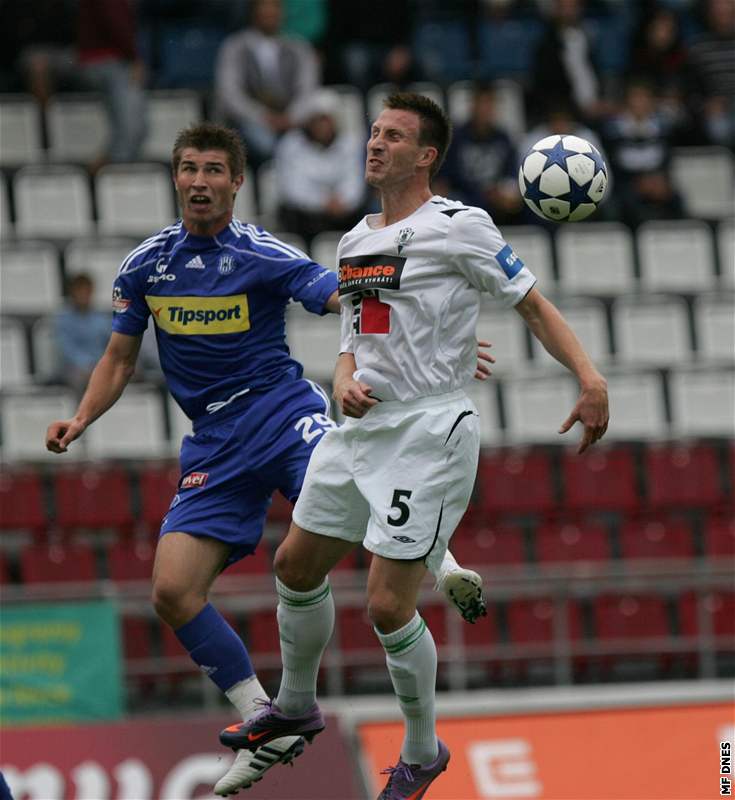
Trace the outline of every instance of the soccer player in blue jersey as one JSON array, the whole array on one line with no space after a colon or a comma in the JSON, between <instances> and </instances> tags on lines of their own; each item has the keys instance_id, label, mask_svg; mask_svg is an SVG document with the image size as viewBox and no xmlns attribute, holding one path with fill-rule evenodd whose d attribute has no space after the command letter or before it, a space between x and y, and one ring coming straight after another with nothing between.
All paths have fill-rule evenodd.
<instances>
[{"instance_id":1,"label":"soccer player in blue jersey","mask_svg":"<svg viewBox=\"0 0 735 800\"><path fill-rule=\"evenodd\" d=\"M173 173L182 219L142 242L122 263L113 287L113 331L106 350L92 374L74 418L50 423L45 446L60 454L119 398L132 374L149 315L155 320L160 362L170 392L193 423L193 436L184 437L180 457L181 475L178 490L163 521L153 571L153 602L156 612L173 630L196 664L216 683L246 720L256 714L267 697L258 680L243 642L207 599L216 576L230 564L252 553L260 540L271 495L277 489L293 502L298 497L311 453L324 432L337 424L329 417L330 401L320 386L302 377L302 366L290 357L285 338L285 309L292 298L317 315L340 311L336 275L261 229L233 218L234 199L242 183L245 155L237 134L221 126L206 122L180 132L173 149ZM243 750L214 789L220 795L248 787L276 763L288 763L303 751L303 738L290 735L251 752ZM450 556L437 573L440 586L469 621L483 612L479 575L459 568ZM478 362L479 376L488 371Z\"/></svg>"}]
</instances>

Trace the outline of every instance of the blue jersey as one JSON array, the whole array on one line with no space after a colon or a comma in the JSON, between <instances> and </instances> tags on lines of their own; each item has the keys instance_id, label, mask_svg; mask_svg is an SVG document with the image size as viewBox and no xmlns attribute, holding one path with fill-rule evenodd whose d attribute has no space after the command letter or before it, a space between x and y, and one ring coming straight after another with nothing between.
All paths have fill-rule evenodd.
<instances>
[{"instance_id":1,"label":"blue jersey","mask_svg":"<svg viewBox=\"0 0 735 800\"><path fill-rule=\"evenodd\" d=\"M234 220L215 237L193 236L179 221L142 242L123 262L113 286L114 332L138 336L146 330L149 314L154 317L161 366L171 393L192 421L205 418L245 393L267 391L284 382L300 379L303 367L291 358L285 339L285 309L291 299L301 302L308 311L326 314L325 302L337 288L336 275L260 228Z\"/></svg>"}]
</instances>

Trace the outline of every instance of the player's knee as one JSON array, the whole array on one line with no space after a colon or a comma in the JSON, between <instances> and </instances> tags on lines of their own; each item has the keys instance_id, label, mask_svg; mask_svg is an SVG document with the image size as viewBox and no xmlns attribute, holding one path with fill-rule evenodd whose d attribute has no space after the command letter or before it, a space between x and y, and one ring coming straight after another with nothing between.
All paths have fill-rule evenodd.
<instances>
[{"instance_id":1,"label":"player's knee","mask_svg":"<svg viewBox=\"0 0 735 800\"><path fill-rule=\"evenodd\" d=\"M398 596L389 592L382 592L369 596L368 601L368 615L372 623L380 632L385 633L393 632L410 620L410 614L404 622L406 612Z\"/></svg>"},{"instance_id":2,"label":"player's knee","mask_svg":"<svg viewBox=\"0 0 735 800\"><path fill-rule=\"evenodd\" d=\"M159 579L154 582L152 593L152 603L157 615L165 622L174 627L178 627L185 613L185 591L179 582L163 579Z\"/></svg>"},{"instance_id":3,"label":"player's knee","mask_svg":"<svg viewBox=\"0 0 735 800\"><path fill-rule=\"evenodd\" d=\"M324 576L315 572L311 566L295 556L287 546L282 545L277 549L274 561L274 571L279 580L287 587L295 591L309 591L320 586Z\"/></svg>"}]
</instances>

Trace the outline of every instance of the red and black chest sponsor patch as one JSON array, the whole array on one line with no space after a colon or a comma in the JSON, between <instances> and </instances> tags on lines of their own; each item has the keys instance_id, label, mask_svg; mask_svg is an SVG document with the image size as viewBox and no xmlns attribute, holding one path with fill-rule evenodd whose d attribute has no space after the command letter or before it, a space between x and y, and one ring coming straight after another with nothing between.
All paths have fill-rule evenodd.
<instances>
[{"instance_id":1,"label":"red and black chest sponsor patch","mask_svg":"<svg viewBox=\"0 0 735 800\"><path fill-rule=\"evenodd\" d=\"M339 294L343 295L370 290L383 289L396 290L400 288L401 278L406 259L398 256L390 255L367 255L341 258L339 264Z\"/></svg>"}]
</instances>

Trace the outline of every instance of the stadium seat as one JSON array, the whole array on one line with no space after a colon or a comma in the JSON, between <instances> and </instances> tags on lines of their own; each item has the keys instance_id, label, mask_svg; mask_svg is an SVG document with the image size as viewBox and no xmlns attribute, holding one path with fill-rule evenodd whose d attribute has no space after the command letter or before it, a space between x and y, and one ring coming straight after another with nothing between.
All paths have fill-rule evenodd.
<instances>
[{"instance_id":1,"label":"stadium seat","mask_svg":"<svg viewBox=\"0 0 735 800\"><path fill-rule=\"evenodd\" d=\"M55 523L62 529L87 528L130 528L134 522L129 474L123 468L111 466L103 467L90 464L84 464L73 468L60 467L55 473L53 481L54 493Z\"/></svg>"},{"instance_id":2,"label":"stadium seat","mask_svg":"<svg viewBox=\"0 0 735 800\"><path fill-rule=\"evenodd\" d=\"M2 283L2 292L0 292L0 311L4 314L35 314L52 313L59 308L62 298L62 282L57 249L48 242L32 241L3 243L0 253L0 276Z\"/></svg>"},{"instance_id":3,"label":"stadium seat","mask_svg":"<svg viewBox=\"0 0 735 800\"><path fill-rule=\"evenodd\" d=\"M116 582L139 581L147 581L151 579L155 553L155 544L145 538L139 538L131 539L125 538L111 545L107 552L107 561L109 578Z\"/></svg>"},{"instance_id":4,"label":"stadium seat","mask_svg":"<svg viewBox=\"0 0 735 800\"><path fill-rule=\"evenodd\" d=\"M735 199L733 189L735 185L735 162L731 153L726 147L697 147L675 148L672 153L671 166L672 178L683 199L687 215L695 218L720 219L732 215Z\"/></svg>"},{"instance_id":5,"label":"stadium seat","mask_svg":"<svg viewBox=\"0 0 735 800\"><path fill-rule=\"evenodd\" d=\"M505 524L495 525L484 523L461 523L451 539L451 550L457 560L462 564L469 567L477 566L489 567L512 565L521 566L527 562L524 543L523 530L517 525Z\"/></svg>"},{"instance_id":6,"label":"stadium seat","mask_svg":"<svg viewBox=\"0 0 735 800\"><path fill-rule=\"evenodd\" d=\"M515 644L540 643L551 643L554 639L554 602L551 598L514 599L507 604L507 612L508 630L510 641ZM576 641L582 637L582 621L580 609L577 603L569 600L566 610L567 636Z\"/></svg>"},{"instance_id":7,"label":"stadium seat","mask_svg":"<svg viewBox=\"0 0 735 800\"><path fill-rule=\"evenodd\" d=\"M368 617L367 610L362 608L338 607L337 612L337 624L339 636L339 646L343 651L370 650L376 653L382 653L383 649L374 631L373 626Z\"/></svg>"},{"instance_id":8,"label":"stadium seat","mask_svg":"<svg viewBox=\"0 0 735 800\"><path fill-rule=\"evenodd\" d=\"M244 173L244 180L240 189L237 193L234 208L233 216L237 219L244 223L257 224L259 218L256 197L256 192L255 177L252 170L246 166Z\"/></svg>"},{"instance_id":9,"label":"stadium seat","mask_svg":"<svg viewBox=\"0 0 735 800\"><path fill-rule=\"evenodd\" d=\"M693 293L712 290L716 281L712 233L707 223L695 220L672 222L643 222L637 230L637 241L641 274L640 278L642 288L650 292L688 292Z\"/></svg>"},{"instance_id":10,"label":"stadium seat","mask_svg":"<svg viewBox=\"0 0 735 800\"><path fill-rule=\"evenodd\" d=\"M648 440L666 438L668 431L665 409L664 386L660 372L653 370L647 371L617 370L604 372L607 380L610 411L610 423L604 438L609 441L625 441Z\"/></svg>"},{"instance_id":11,"label":"stadium seat","mask_svg":"<svg viewBox=\"0 0 735 800\"><path fill-rule=\"evenodd\" d=\"M705 599L705 606L711 615L714 635L720 637L731 637L735 636L735 592L729 591L717 591L712 593Z\"/></svg>"},{"instance_id":12,"label":"stadium seat","mask_svg":"<svg viewBox=\"0 0 735 800\"><path fill-rule=\"evenodd\" d=\"M337 247L344 233L340 231L325 231L318 234L313 238L311 246L311 258L316 262L329 269L333 270L337 270Z\"/></svg>"},{"instance_id":13,"label":"stadium seat","mask_svg":"<svg viewBox=\"0 0 735 800\"><path fill-rule=\"evenodd\" d=\"M181 90L151 90L147 92L148 133L143 145L143 158L170 163L173 144L179 131L202 120L202 101L198 92L183 89Z\"/></svg>"},{"instance_id":14,"label":"stadium seat","mask_svg":"<svg viewBox=\"0 0 735 800\"><path fill-rule=\"evenodd\" d=\"M97 202L99 232L104 235L124 235L147 236L172 223L176 217L170 171L161 164L144 164L108 165L100 169L95 176L95 190Z\"/></svg>"},{"instance_id":15,"label":"stadium seat","mask_svg":"<svg viewBox=\"0 0 735 800\"><path fill-rule=\"evenodd\" d=\"M19 469L14 467L9 469L5 468L0 471L0 528L4 530L21 529L42 532L47 523L47 512L41 474L35 470L26 468Z\"/></svg>"},{"instance_id":16,"label":"stadium seat","mask_svg":"<svg viewBox=\"0 0 735 800\"><path fill-rule=\"evenodd\" d=\"M92 201L88 175L83 168L69 165L59 166L30 166L21 168L15 175L13 182L16 216L16 234L20 237L41 237L67 239L82 236L88 236L93 232Z\"/></svg>"},{"instance_id":17,"label":"stadium seat","mask_svg":"<svg viewBox=\"0 0 735 800\"><path fill-rule=\"evenodd\" d=\"M663 597L655 595L611 594L602 594L593 600L593 616L596 634L600 641L622 639L643 639L651 637L665 637L671 634L666 601Z\"/></svg>"},{"instance_id":18,"label":"stadium seat","mask_svg":"<svg viewBox=\"0 0 735 800\"><path fill-rule=\"evenodd\" d=\"M97 579L97 571L95 554L91 547L80 544L67 543L63 545L34 544L24 547L20 554L20 571L24 584L56 582L72 582L93 581Z\"/></svg>"},{"instance_id":19,"label":"stadium seat","mask_svg":"<svg viewBox=\"0 0 735 800\"><path fill-rule=\"evenodd\" d=\"M488 447L501 445L503 437L498 406L498 398L497 385L490 381L482 382L475 380L463 388L477 408L480 419L480 447Z\"/></svg>"},{"instance_id":20,"label":"stadium seat","mask_svg":"<svg viewBox=\"0 0 735 800\"><path fill-rule=\"evenodd\" d=\"M95 458L157 458L166 457L170 451L170 446L166 437L163 410L163 399L157 388L147 388L140 386L129 387L116 403L103 415L95 421L85 433L89 456Z\"/></svg>"},{"instance_id":21,"label":"stadium seat","mask_svg":"<svg viewBox=\"0 0 735 800\"><path fill-rule=\"evenodd\" d=\"M698 359L705 361L711 361L732 362L735 349L735 294L724 292L714 294L705 294L694 299L693 305Z\"/></svg>"},{"instance_id":22,"label":"stadium seat","mask_svg":"<svg viewBox=\"0 0 735 800\"><path fill-rule=\"evenodd\" d=\"M731 438L735 436L735 368L679 368L670 372L669 379L669 388L672 422L672 428L676 435L687 437L705 437L710 436Z\"/></svg>"},{"instance_id":23,"label":"stadium seat","mask_svg":"<svg viewBox=\"0 0 735 800\"><path fill-rule=\"evenodd\" d=\"M340 334L340 321L338 315L328 315L321 317L308 312L299 304L291 303L287 313L287 339L292 356L304 366L304 375L314 381L330 383L332 378L339 350Z\"/></svg>"},{"instance_id":24,"label":"stadium seat","mask_svg":"<svg viewBox=\"0 0 735 800\"><path fill-rule=\"evenodd\" d=\"M180 473L178 464L174 462L143 464L139 472L140 510L140 521L152 532L157 534L163 519L177 490Z\"/></svg>"},{"instance_id":25,"label":"stadium seat","mask_svg":"<svg viewBox=\"0 0 735 800\"><path fill-rule=\"evenodd\" d=\"M136 239L119 237L103 237L105 238L78 239L72 240L63 251L66 277L85 272L90 275L94 282L93 304L100 309L107 310L111 309L111 295L113 282L124 259L138 243Z\"/></svg>"},{"instance_id":26,"label":"stadium seat","mask_svg":"<svg viewBox=\"0 0 735 800\"><path fill-rule=\"evenodd\" d=\"M25 329L22 324L11 319L0 320L0 389L4 390L26 386L32 382L32 377L28 355Z\"/></svg>"},{"instance_id":27,"label":"stadium seat","mask_svg":"<svg viewBox=\"0 0 735 800\"><path fill-rule=\"evenodd\" d=\"M579 226L571 225L560 228L556 236L556 245L559 285L564 293L576 295L617 295L636 290L633 238L629 230L620 223L589 223Z\"/></svg>"},{"instance_id":28,"label":"stadium seat","mask_svg":"<svg viewBox=\"0 0 735 800\"><path fill-rule=\"evenodd\" d=\"M493 374L500 377L528 367L530 363L527 351L527 334L525 325L517 312L503 308L500 304L491 300L485 300L481 306L476 328L477 338L492 342L492 353L497 356L497 364L492 367Z\"/></svg>"},{"instance_id":29,"label":"stadium seat","mask_svg":"<svg viewBox=\"0 0 735 800\"><path fill-rule=\"evenodd\" d=\"M36 381L42 384L47 383L60 383L63 377L60 373L61 361L53 316L49 315L38 319L31 325L31 340L34 368L34 373Z\"/></svg>"},{"instance_id":30,"label":"stadium seat","mask_svg":"<svg viewBox=\"0 0 735 800\"><path fill-rule=\"evenodd\" d=\"M261 225L267 229L272 229L278 218L279 197L275 165L273 161L267 161L257 169L257 194Z\"/></svg>"},{"instance_id":31,"label":"stadium seat","mask_svg":"<svg viewBox=\"0 0 735 800\"><path fill-rule=\"evenodd\" d=\"M265 653L280 654L280 648L279 633L275 607L271 609L251 612L247 615L247 647L255 653Z\"/></svg>"},{"instance_id":32,"label":"stadium seat","mask_svg":"<svg viewBox=\"0 0 735 800\"><path fill-rule=\"evenodd\" d=\"M23 461L58 460L58 456L47 451L45 447L45 432L50 422L59 419L67 419L73 416L76 406L76 400L70 392L56 390L52 393L5 393L0 398L3 456L8 462ZM75 460L86 451L83 441L74 443L63 457L67 461Z\"/></svg>"},{"instance_id":33,"label":"stadium seat","mask_svg":"<svg viewBox=\"0 0 735 800\"><path fill-rule=\"evenodd\" d=\"M270 575L273 570L273 555L266 541L261 540L253 553L241 559L227 567L223 574L228 577L235 576Z\"/></svg>"},{"instance_id":34,"label":"stadium seat","mask_svg":"<svg viewBox=\"0 0 735 800\"><path fill-rule=\"evenodd\" d=\"M533 226L516 225L503 227L503 236L527 267L537 278L539 288L546 294L553 294L556 290L556 280L553 262L553 249L551 237L545 229Z\"/></svg>"},{"instance_id":35,"label":"stadium seat","mask_svg":"<svg viewBox=\"0 0 735 800\"><path fill-rule=\"evenodd\" d=\"M687 305L681 298L652 295L644 298L622 297L613 303L612 314L614 335L616 344L616 359L623 364L641 364L662 366L680 364L691 359L693 352L691 341Z\"/></svg>"},{"instance_id":36,"label":"stadium seat","mask_svg":"<svg viewBox=\"0 0 735 800\"><path fill-rule=\"evenodd\" d=\"M497 20L489 19L480 23L478 31L478 48L480 56L477 68L484 79L493 79L507 76L525 78L531 69L536 44L544 29L543 25L539 19L505 18Z\"/></svg>"},{"instance_id":37,"label":"stadium seat","mask_svg":"<svg viewBox=\"0 0 735 800\"><path fill-rule=\"evenodd\" d=\"M635 452L629 447L608 448L598 445L580 455L573 448L565 449L562 455L561 470L563 486L563 508L573 511L632 511L638 507L640 502L637 484Z\"/></svg>"},{"instance_id":38,"label":"stadium seat","mask_svg":"<svg viewBox=\"0 0 735 800\"><path fill-rule=\"evenodd\" d=\"M611 356L610 340L606 312L603 302L591 299L575 301L571 299L559 302L558 307L591 358L597 363L603 363L609 360ZM548 353L536 337L531 336L534 363L541 367L558 366L558 362Z\"/></svg>"},{"instance_id":39,"label":"stadium seat","mask_svg":"<svg viewBox=\"0 0 735 800\"><path fill-rule=\"evenodd\" d=\"M337 118L339 130L343 133L354 137L364 142L367 138L368 122L362 93L357 87L347 84L334 84L329 86L329 90L337 94L339 101L337 109Z\"/></svg>"},{"instance_id":40,"label":"stadium seat","mask_svg":"<svg viewBox=\"0 0 735 800\"><path fill-rule=\"evenodd\" d=\"M14 227L11 218L9 193L9 187L4 174L0 173L0 234L3 240L12 239L14 234Z\"/></svg>"},{"instance_id":41,"label":"stadium seat","mask_svg":"<svg viewBox=\"0 0 735 800\"><path fill-rule=\"evenodd\" d=\"M721 483L720 466L717 450L712 446L700 444L687 447L679 443L668 445L649 445L644 454L644 472L647 484L647 503L651 508L692 507L705 508L717 504L723 497Z\"/></svg>"},{"instance_id":42,"label":"stadium seat","mask_svg":"<svg viewBox=\"0 0 735 800\"><path fill-rule=\"evenodd\" d=\"M683 518L657 516L655 519L628 519L622 524L620 532L620 542L621 556L627 560L650 559L692 559L695 555L693 536L690 524Z\"/></svg>"},{"instance_id":43,"label":"stadium seat","mask_svg":"<svg viewBox=\"0 0 735 800\"><path fill-rule=\"evenodd\" d=\"M515 378L505 379L502 384L505 415L505 430L506 440L510 443L544 443L565 444L567 440L559 435L559 428L571 411L577 399L577 391L575 383L569 375L561 374L547 377ZM565 436L575 436L576 429Z\"/></svg>"},{"instance_id":44,"label":"stadium seat","mask_svg":"<svg viewBox=\"0 0 735 800\"><path fill-rule=\"evenodd\" d=\"M465 647L497 645L500 641L500 634L496 617L496 603L491 603L488 609L487 615L481 618L475 624L468 624L462 623L460 630Z\"/></svg>"},{"instance_id":45,"label":"stadium seat","mask_svg":"<svg viewBox=\"0 0 735 800\"><path fill-rule=\"evenodd\" d=\"M192 89L210 90L213 84L218 51L228 31L214 12L205 25L197 21L175 19L167 20L159 27L157 39L157 68L155 74L156 87L164 89Z\"/></svg>"},{"instance_id":46,"label":"stadium seat","mask_svg":"<svg viewBox=\"0 0 735 800\"><path fill-rule=\"evenodd\" d=\"M473 68L469 35L466 23L462 20L442 20L419 23L414 26L413 51L421 66L421 71L433 81L444 82L457 80L470 73Z\"/></svg>"},{"instance_id":47,"label":"stadium seat","mask_svg":"<svg viewBox=\"0 0 735 800\"><path fill-rule=\"evenodd\" d=\"M519 513L543 513L551 510L557 505L550 457L548 453L539 449L529 451L512 449L505 451L481 454L478 471L478 506L484 512L490 514Z\"/></svg>"},{"instance_id":48,"label":"stadium seat","mask_svg":"<svg viewBox=\"0 0 735 800\"><path fill-rule=\"evenodd\" d=\"M418 610L431 633L437 648L441 648L446 647L448 643L447 624L447 612L453 614L457 613L445 603L441 602L432 604L419 604Z\"/></svg>"},{"instance_id":49,"label":"stadium seat","mask_svg":"<svg viewBox=\"0 0 735 800\"><path fill-rule=\"evenodd\" d=\"M587 520L583 522L543 522L537 529L535 541L536 559L541 564L593 562L598 563L608 561L611 557L611 548L608 529L600 523Z\"/></svg>"},{"instance_id":50,"label":"stadium seat","mask_svg":"<svg viewBox=\"0 0 735 800\"><path fill-rule=\"evenodd\" d=\"M40 107L33 96L26 94L2 94L0 98L0 148L0 167L16 167L40 162L43 156L42 143L42 124Z\"/></svg>"},{"instance_id":51,"label":"stadium seat","mask_svg":"<svg viewBox=\"0 0 735 800\"><path fill-rule=\"evenodd\" d=\"M526 130L525 111L523 96L523 90L520 84L513 80L502 79L493 82L497 112L497 122L513 137L521 137ZM451 84L447 91L449 115L454 125L459 126L468 120L471 108L471 101L474 82L467 80L460 80Z\"/></svg>"},{"instance_id":52,"label":"stadium seat","mask_svg":"<svg viewBox=\"0 0 735 800\"><path fill-rule=\"evenodd\" d=\"M100 156L104 150L108 136L109 125L102 98L97 95L89 93L58 93L51 97L46 108L46 123L49 147L49 158L56 162L90 163Z\"/></svg>"},{"instance_id":53,"label":"stadium seat","mask_svg":"<svg viewBox=\"0 0 735 800\"><path fill-rule=\"evenodd\" d=\"M717 227L717 246L718 252L719 274L721 284L727 288L731 289L735 289L735 222L731 219L721 221Z\"/></svg>"},{"instance_id":54,"label":"stadium seat","mask_svg":"<svg viewBox=\"0 0 735 800\"><path fill-rule=\"evenodd\" d=\"M706 555L710 557L735 557L735 516L728 514L717 515L711 514L706 518L705 533L705 541L704 550Z\"/></svg>"},{"instance_id":55,"label":"stadium seat","mask_svg":"<svg viewBox=\"0 0 735 800\"><path fill-rule=\"evenodd\" d=\"M151 620L145 617L132 616L127 614L122 617L122 649L125 662L133 662L145 659L151 659L155 655L152 643L151 628Z\"/></svg>"}]
</instances>

